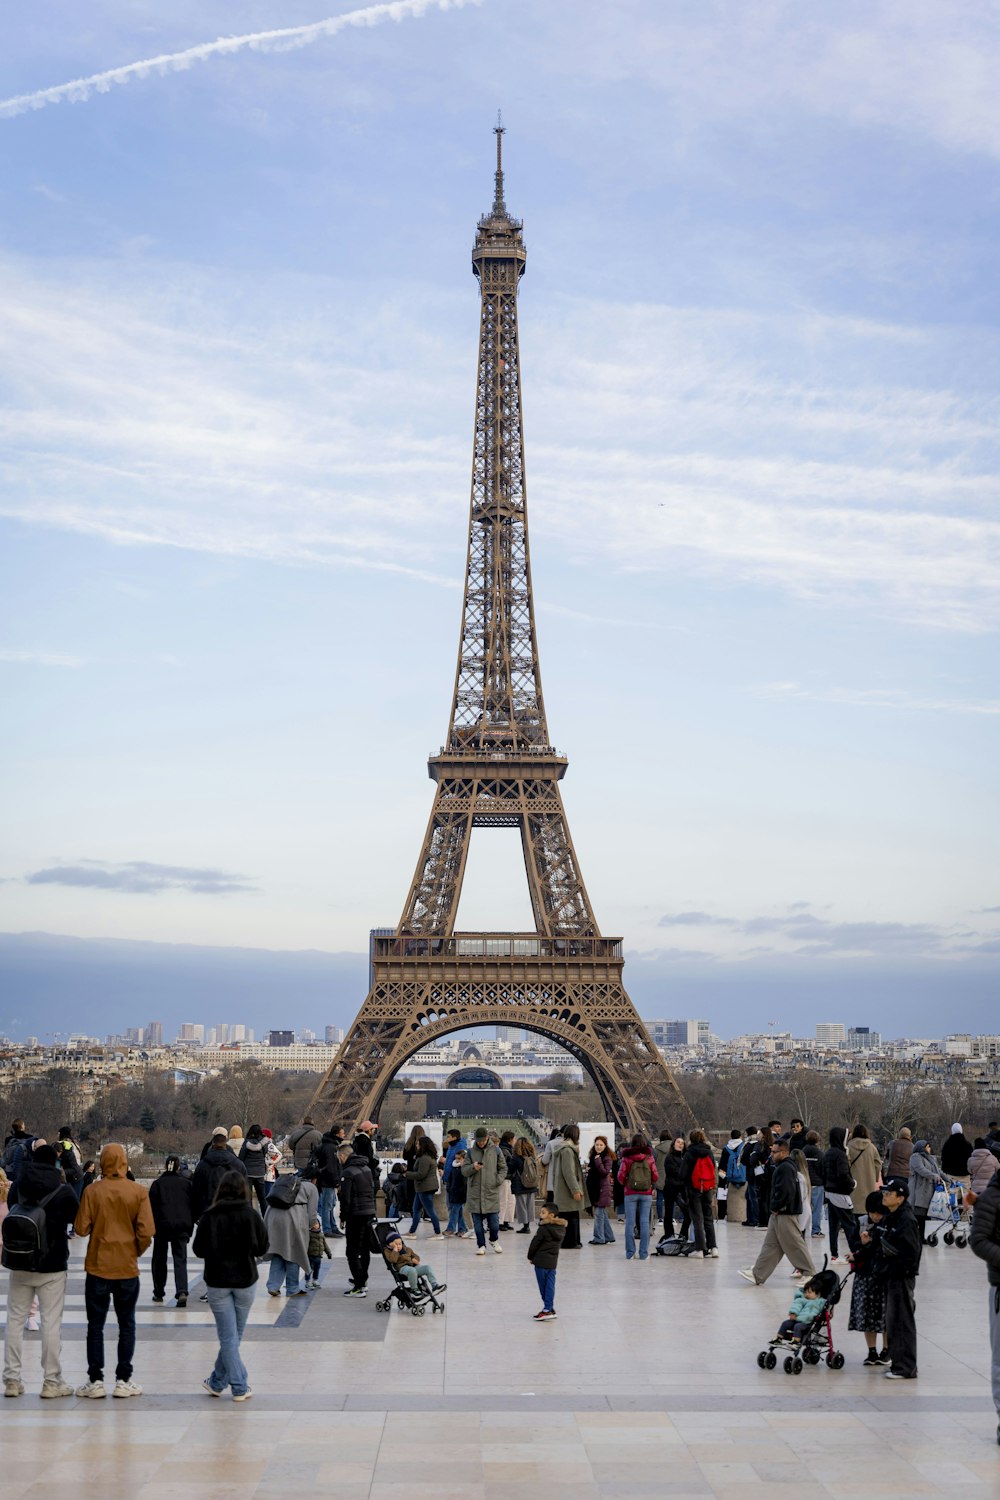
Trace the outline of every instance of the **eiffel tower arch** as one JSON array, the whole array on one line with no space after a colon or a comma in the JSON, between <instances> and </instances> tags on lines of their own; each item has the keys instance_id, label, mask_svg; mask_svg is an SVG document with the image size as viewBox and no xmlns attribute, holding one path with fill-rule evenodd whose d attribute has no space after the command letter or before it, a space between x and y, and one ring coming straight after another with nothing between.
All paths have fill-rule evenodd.
<instances>
[{"instance_id":1,"label":"eiffel tower arch","mask_svg":"<svg viewBox=\"0 0 1000 1500\"><path fill-rule=\"evenodd\" d=\"M624 1130L658 1131L688 1105L623 988L622 938L601 936L571 839L559 789L568 761L550 743L542 692L530 571L516 294L526 261L521 222L509 215L504 198L502 128L499 124L493 208L479 221L471 260L481 296L469 540L458 660L447 742L427 763L436 790L428 826L399 924L391 936L374 938L372 988L313 1101L312 1110L347 1126L376 1113L392 1080L411 1055L452 1031L499 1023L538 1032L562 1044L593 1078L609 1117ZM519 829L535 929L527 933L454 931L473 829Z\"/></svg>"}]
</instances>

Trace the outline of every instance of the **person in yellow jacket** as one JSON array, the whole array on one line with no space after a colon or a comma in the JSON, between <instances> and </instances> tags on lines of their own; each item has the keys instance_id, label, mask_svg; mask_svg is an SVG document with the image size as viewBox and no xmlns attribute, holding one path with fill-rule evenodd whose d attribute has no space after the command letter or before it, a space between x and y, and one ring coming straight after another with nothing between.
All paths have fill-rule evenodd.
<instances>
[{"instance_id":1,"label":"person in yellow jacket","mask_svg":"<svg viewBox=\"0 0 1000 1500\"><path fill-rule=\"evenodd\" d=\"M106 1396L104 1381L104 1328L112 1302L119 1327L114 1397L127 1398L142 1395L142 1388L132 1381L135 1340L135 1312L139 1291L139 1259L152 1242L155 1227L147 1189L129 1178L125 1147L110 1143L100 1152L100 1177L84 1190L73 1228L78 1236L90 1236L85 1261L85 1304L87 1316L87 1346L88 1382L75 1390L78 1397L100 1399Z\"/></svg>"}]
</instances>

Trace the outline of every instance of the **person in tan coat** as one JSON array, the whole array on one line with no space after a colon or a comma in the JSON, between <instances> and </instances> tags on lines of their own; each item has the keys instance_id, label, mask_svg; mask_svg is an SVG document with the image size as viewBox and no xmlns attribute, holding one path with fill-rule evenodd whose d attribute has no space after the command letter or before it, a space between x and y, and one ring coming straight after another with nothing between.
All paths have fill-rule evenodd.
<instances>
[{"instance_id":1,"label":"person in tan coat","mask_svg":"<svg viewBox=\"0 0 1000 1500\"><path fill-rule=\"evenodd\" d=\"M849 1169L855 1181L852 1198L854 1212L859 1216L865 1213L865 1207L868 1196L876 1190L881 1181L882 1161L877 1148L870 1138L866 1126L860 1123L855 1125L846 1147Z\"/></svg>"},{"instance_id":2,"label":"person in tan coat","mask_svg":"<svg viewBox=\"0 0 1000 1500\"><path fill-rule=\"evenodd\" d=\"M85 1260L85 1304L87 1316L88 1383L76 1389L76 1396L99 1399L106 1395L104 1380L104 1327L113 1302L119 1331L114 1397L125 1398L142 1395L142 1389L132 1381L135 1340L135 1311L139 1290L139 1259L152 1242L155 1226L146 1188L127 1178L127 1156L122 1144L108 1144L100 1154L101 1177L84 1190L74 1225L76 1235L90 1238Z\"/></svg>"}]
</instances>

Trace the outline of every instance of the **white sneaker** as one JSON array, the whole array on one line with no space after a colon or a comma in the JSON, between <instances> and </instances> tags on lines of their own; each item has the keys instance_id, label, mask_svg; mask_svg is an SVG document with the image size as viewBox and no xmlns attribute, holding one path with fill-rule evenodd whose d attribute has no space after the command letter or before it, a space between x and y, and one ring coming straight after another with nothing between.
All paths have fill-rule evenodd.
<instances>
[{"instance_id":1,"label":"white sneaker","mask_svg":"<svg viewBox=\"0 0 1000 1500\"><path fill-rule=\"evenodd\" d=\"M106 1390L103 1380L97 1380L95 1381L89 1381L75 1390L75 1394L77 1398L103 1399L106 1395Z\"/></svg>"},{"instance_id":2,"label":"white sneaker","mask_svg":"<svg viewBox=\"0 0 1000 1500\"><path fill-rule=\"evenodd\" d=\"M24 1395L24 1387L20 1380L12 1379L4 1381L4 1396L8 1398L16 1398Z\"/></svg>"},{"instance_id":3,"label":"white sneaker","mask_svg":"<svg viewBox=\"0 0 1000 1500\"><path fill-rule=\"evenodd\" d=\"M712 1248L708 1253L708 1258L717 1259L719 1258L719 1252L717 1248Z\"/></svg>"},{"instance_id":4,"label":"white sneaker","mask_svg":"<svg viewBox=\"0 0 1000 1500\"><path fill-rule=\"evenodd\" d=\"M477 1249L476 1254L479 1256L485 1256L486 1252L485 1247L481 1247Z\"/></svg>"},{"instance_id":5,"label":"white sneaker","mask_svg":"<svg viewBox=\"0 0 1000 1500\"><path fill-rule=\"evenodd\" d=\"M120 1379L116 1381L113 1396L120 1399L125 1399L142 1396L143 1392L142 1387L128 1379L128 1381Z\"/></svg>"},{"instance_id":6,"label":"white sneaker","mask_svg":"<svg viewBox=\"0 0 1000 1500\"><path fill-rule=\"evenodd\" d=\"M70 1397L75 1394L74 1389L63 1380L48 1382L43 1382L40 1394L41 1399L53 1399Z\"/></svg>"},{"instance_id":7,"label":"white sneaker","mask_svg":"<svg viewBox=\"0 0 1000 1500\"><path fill-rule=\"evenodd\" d=\"M248 1388L246 1391L239 1394L234 1394L232 1398L234 1402L243 1402L251 1398L253 1394L252 1389Z\"/></svg>"},{"instance_id":8,"label":"white sneaker","mask_svg":"<svg viewBox=\"0 0 1000 1500\"><path fill-rule=\"evenodd\" d=\"M752 1268L741 1268L738 1274L745 1280L755 1285L757 1284Z\"/></svg>"},{"instance_id":9,"label":"white sneaker","mask_svg":"<svg viewBox=\"0 0 1000 1500\"><path fill-rule=\"evenodd\" d=\"M500 1245L499 1241L493 1241L492 1244L492 1248L495 1254L502 1254L503 1252L502 1246Z\"/></svg>"}]
</instances>

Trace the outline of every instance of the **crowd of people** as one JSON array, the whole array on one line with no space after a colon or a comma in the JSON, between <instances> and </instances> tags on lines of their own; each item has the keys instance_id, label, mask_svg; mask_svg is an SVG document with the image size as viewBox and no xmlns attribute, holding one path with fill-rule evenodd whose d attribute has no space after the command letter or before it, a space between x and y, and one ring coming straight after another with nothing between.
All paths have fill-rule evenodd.
<instances>
[{"instance_id":1,"label":"crowd of people","mask_svg":"<svg viewBox=\"0 0 1000 1500\"><path fill-rule=\"evenodd\" d=\"M813 1241L827 1238L822 1267L844 1266L853 1278L848 1326L867 1340L866 1364L897 1380L918 1378L915 1287L934 1197L947 1186L973 1214L969 1244L988 1265L994 1394L1000 1410L1000 1125L970 1139L956 1122L939 1152L905 1127L880 1150L863 1123L816 1132L799 1119L732 1130L717 1155L702 1129L683 1136L664 1128L655 1144L640 1132L617 1142L599 1134L584 1156L577 1124L558 1126L539 1150L527 1134L477 1127L470 1140L453 1128L441 1146L418 1124L383 1177L375 1122L364 1120L350 1139L340 1125L321 1131L308 1116L284 1143L292 1171L267 1127L216 1127L192 1171L174 1154L148 1189L134 1180L123 1146L108 1144L97 1161L87 1160L65 1125L50 1143L15 1120L0 1157L0 1205L4 1265L10 1270L3 1378L6 1397L20 1396L24 1328L41 1329L42 1398L106 1396L104 1330L112 1307L119 1327L113 1390L118 1399L142 1394L133 1378L140 1258L151 1245L152 1302L164 1303L171 1271L175 1306L188 1305L188 1246L202 1263L203 1293L215 1320L220 1347L204 1389L243 1402L252 1394L240 1346L263 1261L268 1261L266 1294L301 1298L318 1289L330 1241L343 1237L349 1278L344 1297L366 1298L379 1193L397 1226L385 1259L434 1287L440 1286L432 1266L406 1244L426 1221L431 1237L475 1239L476 1255L502 1254L504 1232L531 1236L527 1249L542 1301L537 1321L553 1319L560 1253L588 1246L616 1245L621 1225L625 1260L649 1260L657 1232L659 1253L717 1261L717 1223L764 1232L755 1256L739 1275L760 1287L786 1259L800 1284L783 1327L807 1327L818 1295ZM86 1237L87 1381L75 1389L63 1379L59 1344L71 1237ZM435 1203L442 1189L448 1212L443 1227Z\"/></svg>"}]
</instances>

